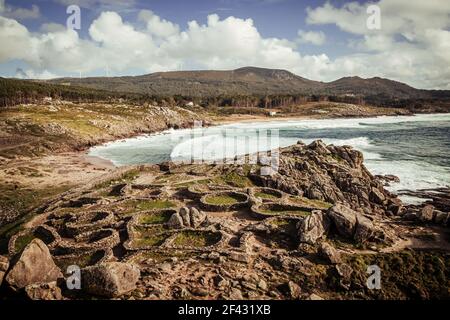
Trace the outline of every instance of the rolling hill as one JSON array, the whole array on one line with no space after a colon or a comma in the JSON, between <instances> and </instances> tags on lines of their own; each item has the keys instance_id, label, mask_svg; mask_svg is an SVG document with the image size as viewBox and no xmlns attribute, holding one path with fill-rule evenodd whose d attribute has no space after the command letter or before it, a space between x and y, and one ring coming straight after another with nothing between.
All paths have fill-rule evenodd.
<instances>
[{"instance_id":1,"label":"rolling hill","mask_svg":"<svg viewBox=\"0 0 450 320\"><path fill-rule=\"evenodd\" d=\"M387 79L378 78L363 79L359 77L347 77L328 83L320 82L306 79L284 70L258 68L254 67L246 67L229 71L189 71L161 72L138 76L117 77L71 78L66 78L51 80L50 83L62 84L120 92L129 92L153 95L172 96L177 95L195 97L205 97L247 95L355 95L368 96L379 95L395 99L424 99L433 97L433 91L419 90L405 84Z\"/></svg>"}]
</instances>

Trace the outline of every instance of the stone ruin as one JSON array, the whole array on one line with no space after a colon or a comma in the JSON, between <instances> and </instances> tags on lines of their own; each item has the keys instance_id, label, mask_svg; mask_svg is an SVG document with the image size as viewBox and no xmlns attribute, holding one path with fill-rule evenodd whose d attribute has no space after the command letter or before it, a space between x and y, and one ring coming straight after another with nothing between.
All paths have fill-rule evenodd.
<instances>
[{"instance_id":1,"label":"stone ruin","mask_svg":"<svg viewBox=\"0 0 450 320\"><path fill-rule=\"evenodd\" d=\"M56 278L66 277L67 266L78 265L87 277L83 281L86 290L70 292L54 284L55 276L42 287L34 281L23 281L30 297L82 298L88 295L129 298L184 298L188 296L215 298L242 298L243 291L246 298L298 298L299 294L289 280L293 272L304 272L315 266L301 255L316 252L332 265L342 265L340 254L332 244L334 239L367 247L386 246L397 241L397 234L383 223L386 217L406 213L400 200L383 188L383 184L369 173L362 164L361 154L347 147L326 146L319 141L307 146L300 144L283 150L279 172L269 176L260 176L258 165L242 167L231 165L187 165L165 164L161 166L143 166L121 169L99 181L62 195L37 210L38 214L26 229L13 236L8 244L9 256L14 257L35 250L45 251L48 265L52 261L61 272ZM115 282L118 271L127 276L120 284ZM287 291L274 285L281 281L287 281ZM182 285L195 281L201 282L188 290ZM106 289L99 288L99 280L109 284ZM6 282L13 286L16 280L6 277ZM204 278L198 280L195 271ZM236 284L240 276L246 279ZM0 268L0 283L3 276ZM201 287L209 288L205 293Z\"/></svg>"}]
</instances>

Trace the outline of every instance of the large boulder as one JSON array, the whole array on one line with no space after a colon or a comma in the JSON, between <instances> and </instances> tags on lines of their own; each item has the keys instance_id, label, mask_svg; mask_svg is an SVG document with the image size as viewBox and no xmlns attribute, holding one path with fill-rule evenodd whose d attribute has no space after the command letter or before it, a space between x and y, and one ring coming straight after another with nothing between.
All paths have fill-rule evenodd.
<instances>
[{"instance_id":1,"label":"large boulder","mask_svg":"<svg viewBox=\"0 0 450 320\"><path fill-rule=\"evenodd\" d=\"M32 284L43 283L47 283L55 281L63 276L60 270L53 261L48 248L40 239L33 239L25 248L6 276L6 280L13 289L20 289Z\"/></svg>"},{"instance_id":2,"label":"large boulder","mask_svg":"<svg viewBox=\"0 0 450 320\"><path fill-rule=\"evenodd\" d=\"M328 232L330 224L329 219L326 214L321 211L315 211L310 215L308 216L300 222L298 230L300 242L308 243L313 245L314 244Z\"/></svg>"},{"instance_id":3,"label":"large boulder","mask_svg":"<svg viewBox=\"0 0 450 320\"><path fill-rule=\"evenodd\" d=\"M419 220L420 220L423 222L430 222L433 220L434 206L430 205L427 205L422 208L418 215Z\"/></svg>"},{"instance_id":4,"label":"large boulder","mask_svg":"<svg viewBox=\"0 0 450 320\"><path fill-rule=\"evenodd\" d=\"M190 212L189 208L185 207L182 207L179 213L182 219L182 220L184 227L190 227L191 225L190 216Z\"/></svg>"},{"instance_id":5,"label":"large boulder","mask_svg":"<svg viewBox=\"0 0 450 320\"><path fill-rule=\"evenodd\" d=\"M3 281L4 277L9 267L9 262L8 258L4 257L5 256L0 256L0 287Z\"/></svg>"},{"instance_id":6,"label":"large boulder","mask_svg":"<svg viewBox=\"0 0 450 320\"><path fill-rule=\"evenodd\" d=\"M110 298L118 297L135 289L140 276L140 270L135 265L118 262L109 262L89 267L83 269L81 274L82 288L89 294Z\"/></svg>"},{"instance_id":7,"label":"large boulder","mask_svg":"<svg viewBox=\"0 0 450 320\"><path fill-rule=\"evenodd\" d=\"M342 259L340 254L333 246L329 244L324 242L325 243L322 243L319 249L319 251L322 257L326 259L329 263L333 264L337 264L342 263Z\"/></svg>"},{"instance_id":8,"label":"large boulder","mask_svg":"<svg viewBox=\"0 0 450 320\"><path fill-rule=\"evenodd\" d=\"M372 222L371 220L360 214L358 214L357 217L357 222L356 229L354 237L355 240L360 243L364 243L372 238L376 231L375 227Z\"/></svg>"},{"instance_id":9,"label":"large boulder","mask_svg":"<svg viewBox=\"0 0 450 320\"><path fill-rule=\"evenodd\" d=\"M61 291L56 282L49 282L51 283L46 283L32 284L25 287L25 292L28 297L32 300L61 300L63 299Z\"/></svg>"},{"instance_id":10,"label":"large boulder","mask_svg":"<svg viewBox=\"0 0 450 320\"><path fill-rule=\"evenodd\" d=\"M376 203L381 205L385 202L386 198L384 194L378 189L376 188L372 188L370 195L370 200Z\"/></svg>"},{"instance_id":11,"label":"large boulder","mask_svg":"<svg viewBox=\"0 0 450 320\"><path fill-rule=\"evenodd\" d=\"M168 227L172 229L182 229L183 227L183 221L181 217L178 212L175 212L170 218L168 222Z\"/></svg>"},{"instance_id":12,"label":"large boulder","mask_svg":"<svg viewBox=\"0 0 450 320\"><path fill-rule=\"evenodd\" d=\"M356 227L357 219L357 213L348 207L342 204L337 204L332 207L328 210L328 215L333 222L339 234L345 237L350 238L354 237Z\"/></svg>"},{"instance_id":13,"label":"large boulder","mask_svg":"<svg viewBox=\"0 0 450 320\"><path fill-rule=\"evenodd\" d=\"M190 209L190 219L191 225L193 228L197 228L198 227L204 222L206 218L206 214L203 212L198 210L198 209L194 207Z\"/></svg>"}]
</instances>

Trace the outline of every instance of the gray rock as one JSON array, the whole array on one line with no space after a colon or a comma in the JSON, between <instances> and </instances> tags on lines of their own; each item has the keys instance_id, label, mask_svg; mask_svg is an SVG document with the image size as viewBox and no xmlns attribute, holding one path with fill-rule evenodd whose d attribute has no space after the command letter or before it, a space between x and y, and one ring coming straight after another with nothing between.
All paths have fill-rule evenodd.
<instances>
[{"instance_id":1,"label":"gray rock","mask_svg":"<svg viewBox=\"0 0 450 320\"><path fill-rule=\"evenodd\" d=\"M355 232L357 220L357 213L351 209L342 204L337 204L328 210L328 215L331 219L336 227L339 234L343 236L348 238L352 238Z\"/></svg>"},{"instance_id":2,"label":"gray rock","mask_svg":"<svg viewBox=\"0 0 450 320\"><path fill-rule=\"evenodd\" d=\"M349 289L351 281L351 276L353 272L352 268L348 265L344 263L335 266L337 272L340 278L340 284L343 288L348 289Z\"/></svg>"},{"instance_id":3,"label":"gray rock","mask_svg":"<svg viewBox=\"0 0 450 320\"><path fill-rule=\"evenodd\" d=\"M11 287L15 289L20 289L32 284L43 283L47 283L55 281L63 276L60 270L54 262L47 246L39 239L33 239L25 248L18 259L8 273L6 277L6 280Z\"/></svg>"},{"instance_id":4,"label":"gray rock","mask_svg":"<svg viewBox=\"0 0 450 320\"><path fill-rule=\"evenodd\" d=\"M360 214L358 214L357 217L357 222L356 229L354 237L355 240L360 243L363 243L371 239L376 231L372 221Z\"/></svg>"},{"instance_id":5,"label":"gray rock","mask_svg":"<svg viewBox=\"0 0 450 320\"><path fill-rule=\"evenodd\" d=\"M231 288L229 295L229 299L232 300L243 300L242 292L239 289L235 288Z\"/></svg>"},{"instance_id":6,"label":"gray rock","mask_svg":"<svg viewBox=\"0 0 450 320\"><path fill-rule=\"evenodd\" d=\"M6 273L9 267L9 262L8 258L4 257L5 256L0 256L0 286L1 286L4 276Z\"/></svg>"},{"instance_id":7,"label":"gray rock","mask_svg":"<svg viewBox=\"0 0 450 320\"><path fill-rule=\"evenodd\" d=\"M329 220L326 214L320 211L315 211L300 222L298 230L300 242L302 242L310 244L314 244L328 232L330 224Z\"/></svg>"},{"instance_id":8,"label":"gray rock","mask_svg":"<svg viewBox=\"0 0 450 320\"><path fill-rule=\"evenodd\" d=\"M301 293L301 289L297 284L292 281L290 281L285 284L286 290L287 295L292 299L297 299L300 297Z\"/></svg>"},{"instance_id":9,"label":"gray rock","mask_svg":"<svg viewBox=\"0 0 450 320\"><path fill-rule=\"evenodd\" d=\"M443 212L439 211L440 212L436 212L434 219L434 222L437 224L445 225L447 221L448 213Z\"/></svg>"},{"instance_id":10,"label":"gray rock","mask_svg":"<svg viewBox=\"0 0 450 320\"><path fill-rule=\"evenodd\" d=\"M102 296L110 298L118 297L137 288L136 284L140 276L140 270L135 265L118 262L108 262L89 267L83 269L81 274L82 288L88 293L94 295Z\"/></svg>"},{"instance_id":11,"label":"gray rock","mask_svg":"<svg viewBox=\"0 0 450 320\"><path fill-rule=\"evenodd\" d=\"M319 249L320 254L330 263L333 264L338 264L342 262L341 256L340 254L334 247L327 243L322 243Z\"/></svg>"},{"instance_id":12,"label":"gray rock","mask_svg":"<svg viewBox=\"0 0 450 320\"><path fill-rule=\"evenodd\" d=\"M376 188L372 188L370 195L371 202L372 201L376 203L382 205L386 199L385 195L379 190Z\"/></svg>"},{"instance_id":13,"label":"gray rock","mask_svg":"<svg viewBox=\"0 0 450 320\"><path fill-rule=\"evenodd\" d=\"M408 211L403 217L404 220L409 221L416 221L418 219L418 215L414 212L412 211Z\"/></svg>"},{"instance_id":14,"label":"gray rock","mask_svg":"<svg viewBox=\"0 0 450 320\"><path fill-rule=\"evenodd\" d=\"M25 292L28 298L32 300L61 300L63 299L62 295L61 290L57 285L56 280L55 282L35 284L29 285L25 287Z\"/></svg>"},{"instance_id":15,"label":"gray rock","mask_svg":"<svg viewBox=\"0 0 450 320\"><path fill-rule=\"evenodd\" d=\"M203 212L194 207L193 206L190 210L190 217L191 227L196 228L197 228L204 222L206 218L206 214Z\"/></svg>"},{"instance_id":16,"label":"gray rock","mask_svg":"<svg viewBox=\"0 0 450 320\"><path fill-rule=\"evenodd\" d=\"M259 289L264 290L262 291L266 291L268 290L268 286L265 280L261 279L260 279L257 285Z\"/></svg>"},{"instance_id":17,"label":"gray rock","mask_svg":"<svg viewBox=\"0 0 450 320\"><path fill-rule=\"evenodd\" d=\"M182 229L183 227L183 221L178 212L175 212L170 218L168 222L168 224L169 228L174 229Z\"/></svg>"},{"instance_id":18,"label":"gray rock","mask_svg":"<svg viewBox=\"0 0 450 320\"><path fill-rule=\"evenodd\" d=\"M429 222L433 220L434 206L430 205L425 205L419 213L418 216L419 220L423 222Z\"/></svg>"},{"instance_id":19,"label":"gray rock","mask_svg":"<svg viewBox=\"0 0 450 320\"><path fill-rule=\"evenodd\" d=\"M313 293L313 294L310 295L307 299L307 300L311 300L315 301L324 300L321 296L318 295Z\"/></svg>"},{"instance_id":20,"label":"gray rock","mask_svg":"<svg viewBox=\"0 0 450 320\"><path fill-rule=\"evenodd\" d=\"M184 207L180 209L179 213L182 219L184 227L191 227L190 215L190 211L189 208L185 207Z\"/></svg>"}]
</instances>

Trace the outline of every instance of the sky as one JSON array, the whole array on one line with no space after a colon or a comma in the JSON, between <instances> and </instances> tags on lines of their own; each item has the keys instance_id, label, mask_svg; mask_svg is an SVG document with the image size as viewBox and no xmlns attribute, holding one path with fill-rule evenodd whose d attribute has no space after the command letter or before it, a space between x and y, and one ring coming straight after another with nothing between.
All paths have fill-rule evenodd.
<instances>
[{"instance_id":1,"label":"sky","mask_svg":"<svg viewBox=\"0 0 450 320\"><path fill-rule=\"evenodd\" d=\"M249 66L284 69L309 79L328 82L347 76L381 77L404 82L417 88L430 89L450 89L450 0L360 0L356 1L340 0L96 0L0 0L0 77L7 77L44 79L67 76L104 76L137 75L162 71L185 70L228 70ZM67 13L68 6L80 7L80 28L68 28L67 20L73 18L73 11Z\"/></svg>"}]
</instances>

